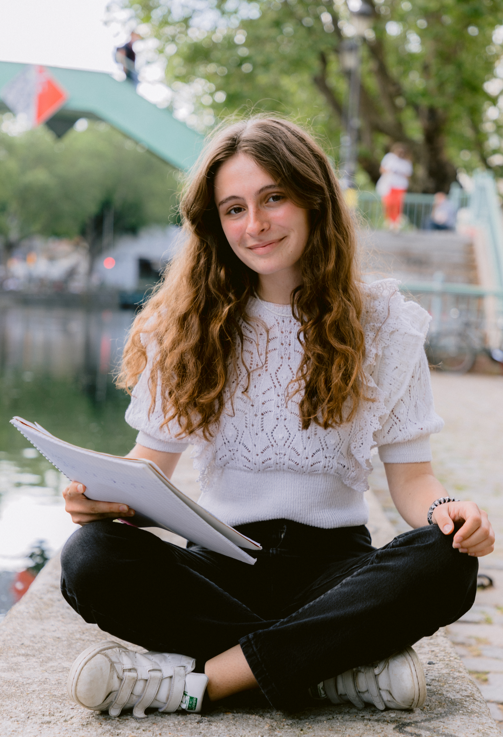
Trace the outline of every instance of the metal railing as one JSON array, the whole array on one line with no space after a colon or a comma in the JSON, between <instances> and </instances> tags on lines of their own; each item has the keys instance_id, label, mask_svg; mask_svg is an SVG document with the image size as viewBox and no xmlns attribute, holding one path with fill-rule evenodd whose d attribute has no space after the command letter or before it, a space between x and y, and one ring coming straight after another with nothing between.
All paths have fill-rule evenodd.
<instances>
[{"instance_id":1,"label":"metal railing","mask_svg":"<svg viewBox=\"0 0 503 737\"><path fill-rule=\"evenodd\" d=\"M503 290L503 237L502 214L493 176L487 172L480 172L475 175L474 179L475 187L470 199L470 217L472 224L485 229L487 246L487 254L490 260L496 289ZM503 315L503 304L501 311Z\"/></svg>"},{"instance_id":2,"label":"metal railing","mask_svg":"<svg viewBox=\"0 0 503 737\"><path fill-rule=\"evenodd\" d=\"M403 209L404 229L426 229L433 208L434 194L408 193L405 196ZM374 229L383 229L385 222L381 199L376 192L362 191L358 193L358 212L367 227ZM455 182L451 187L449 194L449 198L454 204L456 211L469 205L470 198L469 194L460 188Z\"/></svg>"},{"instance_id":3,"label":"metal railing","mask_svg":"<svg viewBox=\"0 0 503 737\"><path fill-rule=\"evenodd\" d=\"M473 323L481 327L487 328L487 313L485 301L489 296L503 299L503 290L489 290L477 285L450 283L446 283L439 279L438 281L426 282L405 282L399 285L403 293L412 297L432 315L432 329L436 330L443 326L456 324L460 316L469 314ZM503 331L503 318L498 318L492 327Z\"/></svg>"}]
</instances>

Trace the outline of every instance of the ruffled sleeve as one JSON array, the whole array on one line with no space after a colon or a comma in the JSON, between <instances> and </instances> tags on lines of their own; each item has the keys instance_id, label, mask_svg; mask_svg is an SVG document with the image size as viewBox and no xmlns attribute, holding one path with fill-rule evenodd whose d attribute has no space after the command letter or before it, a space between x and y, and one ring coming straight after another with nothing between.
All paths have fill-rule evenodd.
<instances>
[{"instance_id":1,"label":"ruffled sleeve","mask_svg":"<svg viewBox=\"0 0 503 737\"><path fill-rule=\"evenodd\" d=\"M371 452L377 448L383 461L393 463L430 461L429 434L442 430L443 422L434 410L428 366L424 350L424 343L430 320L428 313L415 302L405 300L398 288L398 282L393 279L385 279L366 286L365 301L366 305L363 317L366 345L364 368L367 379L366 394L370 401L363 402L351 427L345 482L355 490L364 491L368 488L368 475L372 469Z\"/></svg>"},{"instance_id":2,"label":"ruffled sleeve","mask_svg":"<svg viewBox=\"0 0 503 737\"><path fill-rule=\"evenodd\" d=\"M375 434L375 438L381 460L386 463L406 463L432 461L429 437L431 433L439 432L443 426L443 422L434 410L434 406L427 360L424 350L415 365L408 385L393 407L386 421L380 430Z\"/></svg>"},{"instance_id":3,"label":"ruffled sleeve","mask_svg":"<svg viewBox=\"0 0 503 737\"><path fill-rule=\"evenodd\" d=\"M369 338L373 344L368 351L369 373L378 392L375 398L381 407L380 427L374 432L374 441L382 461L392 463L422 462L431 460L429 437L431 433L439 432L443 426L443 421L435 412L428 365L424 349L424 344L430 320L428 313L415 302L405 300L398 290L398 284L393 280L385 280L374 287L380 306L371 322ZM386 307L388 312L384 325L379 325L379 316Z\"/></svg>"},{"instance_id":4,"label":"ruffled sleeve","mask_svg":"<svg viewBox=\"0 0 503 737\"><path fill-rule=\"evenodd\" d=\"M126 422L132 427L140 431L135 441L140 445L158 451L177 453L183 452L191 444L184 439L175 437L179 427L174 421L160 428L164 418L161 406L160 382L158 382L155 406L149 415L151 401L150 386L150 378L155 348L152 343L147 348L147 365L142 373L140 378L132 393L131 401L125 416Z\"/></svg>"}]
</instances>

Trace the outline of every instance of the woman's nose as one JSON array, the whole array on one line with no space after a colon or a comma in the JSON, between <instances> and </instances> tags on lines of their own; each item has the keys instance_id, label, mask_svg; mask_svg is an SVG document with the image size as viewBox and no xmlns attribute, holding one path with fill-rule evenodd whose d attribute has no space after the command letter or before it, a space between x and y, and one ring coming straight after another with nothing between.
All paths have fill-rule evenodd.
<instances>
[{"instance_id":1,"label":"woman's nose","mask_svg":"<svg viewBox=\"0 0 503 737\"><path fill-rule=\"evenodd\" d=\"M247 234L252 237L255 237L266 231L269 227L267 216L260 208L250 208L248 213Z\"/></svg>"}]
</instances>

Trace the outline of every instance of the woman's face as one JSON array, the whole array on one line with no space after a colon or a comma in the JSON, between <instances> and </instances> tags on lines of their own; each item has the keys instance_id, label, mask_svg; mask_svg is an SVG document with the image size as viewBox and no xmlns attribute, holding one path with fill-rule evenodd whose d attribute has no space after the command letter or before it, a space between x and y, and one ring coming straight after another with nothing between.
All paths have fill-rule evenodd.
<instances>
[{"instance_id":1,"label":"woman's face","mask_svg":"<svg viewBox=\"0 0 503 737\"><path fill-rule=\"evenodd\" d=\"M295 205L287 196L283 188L247 154L240 153L227 160L218 170L215 180L215 200L223 230L230 246L239 259L259 275L259 286L267 284L269 295L274 282L281 281L286 287L290 282L292 290L301 283L299 262L308 240L310 227L308 211Z\"/></svg>"}]
</instances>

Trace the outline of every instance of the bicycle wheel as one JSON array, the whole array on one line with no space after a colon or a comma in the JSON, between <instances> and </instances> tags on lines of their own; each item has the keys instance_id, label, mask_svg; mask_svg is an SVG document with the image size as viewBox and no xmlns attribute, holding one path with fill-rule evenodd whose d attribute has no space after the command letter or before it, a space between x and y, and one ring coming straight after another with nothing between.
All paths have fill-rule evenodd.
<instances>
[{"instance_id":1,"label":"bicycle wheel","mask_svg":"<svg viewBox=\"0 0 503 737\"><path fill-rule=\"evenodd\" d=\"M426 346L427 356L431 366L442 371L459 373L462 374L470 370L474 365L477 353L468 337L459 332L453 331L444 331L433 334L430 338Z\"/></svg>"}]
</instances>

